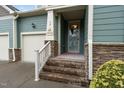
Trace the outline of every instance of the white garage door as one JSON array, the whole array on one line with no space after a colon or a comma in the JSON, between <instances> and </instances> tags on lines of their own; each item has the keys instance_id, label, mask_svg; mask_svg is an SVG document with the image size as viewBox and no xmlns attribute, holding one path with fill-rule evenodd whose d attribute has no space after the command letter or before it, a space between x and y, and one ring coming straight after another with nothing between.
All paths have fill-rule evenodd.
<instances>
[{"instance_id":1,"label":"white garage door","mask_svg":"<svg viewBox=\"0 0 124 93\"><path fill-rule=\"evenodd\" d=\"M0 60L8 60L9 59L8 56L8 50L9 46L8 35L2 35L4 36L0 36Z\"/></svg>"},{"instance_id":2,"label":"white garage door","mask_svg":"<svg viewBox=\"0 0 124 93\"><path fill-rule=\"evenodd\" d=\"M24 35L22 38L22 58L23 62L32 62L32 64L35 60L35 51L33 50L38 49L39 49L44 45L45 35Z\"/></svg>"}]
</instances>

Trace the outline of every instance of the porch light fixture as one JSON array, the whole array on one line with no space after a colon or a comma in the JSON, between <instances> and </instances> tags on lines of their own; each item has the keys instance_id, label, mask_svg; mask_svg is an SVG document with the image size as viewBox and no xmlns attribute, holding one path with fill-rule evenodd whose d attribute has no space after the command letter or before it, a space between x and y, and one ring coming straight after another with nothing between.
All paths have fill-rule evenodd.
<instances>
[{"instance_id":1,"label":"porch light fixture","mask_svg":"<svg viewBox=\"0 0 124 93\"><path fill-rule=\"evenodd\" d=\"M76 29L77 27L77 25L73 25L73 28Z\"/></svg>"},{"instance_id":2,"label":"porch light fixture","mask_svg":"<svg viewBox=\"0 0 124 93\"><path fill-rule=\"evenodd\" d=\"M34 28L35 30L36 26L33 22L32 24L32 28Z\"/></svg>"}]
</instances>

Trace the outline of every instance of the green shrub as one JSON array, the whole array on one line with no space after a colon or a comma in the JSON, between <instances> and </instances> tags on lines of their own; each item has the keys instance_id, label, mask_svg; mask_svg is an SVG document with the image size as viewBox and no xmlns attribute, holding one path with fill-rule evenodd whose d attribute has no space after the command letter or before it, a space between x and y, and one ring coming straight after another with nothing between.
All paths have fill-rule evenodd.
<instances>
[{"instance_id":1,"label":"green shrub","mask_svg":"<svg viewBox=\"0 0 124 93\"><path fill-rule=\"evenodd\" d=\"M119 60L113 60L109 61L100 66L100 67L96 72L96 73L93 78L91 82L90 83L90 87L93 88L124 88L124 62Z\"/></svg>"}]
</instances>

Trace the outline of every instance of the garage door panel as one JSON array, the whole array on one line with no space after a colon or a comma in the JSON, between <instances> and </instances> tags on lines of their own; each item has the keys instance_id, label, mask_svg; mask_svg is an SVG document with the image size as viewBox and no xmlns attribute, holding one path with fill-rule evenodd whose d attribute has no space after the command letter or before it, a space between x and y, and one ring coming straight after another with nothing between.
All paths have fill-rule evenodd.
<instances>
[{"instance_id":1,"label":"garage door panel","mask_svg":"<svg viewBox=\"0 0 124 93\"><path fill-rule=\"evenodd\" d=\"M0 36L0 60L8 60L8 50L9 46L8 35L4 35L6 36Z\"/></svg>"},{"instance_id":2,"label":"garage door panel","mask_svg":"<svg viewBox=\"0 0 124 93\"><path fill-rule=\"evenodd\" d=\"M44 45L45 35L26 35L24 36L23 37L23 52L22 50L23 54L23 61L26 62L34 62L35 60L35 51L34 50L38 49L38 50Z\"/></svg>"}]
</instances>

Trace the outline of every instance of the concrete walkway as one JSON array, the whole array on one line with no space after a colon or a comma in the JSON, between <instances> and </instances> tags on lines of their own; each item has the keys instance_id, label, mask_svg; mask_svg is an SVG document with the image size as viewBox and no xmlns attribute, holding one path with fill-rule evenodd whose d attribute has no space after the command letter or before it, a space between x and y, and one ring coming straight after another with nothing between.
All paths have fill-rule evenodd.
<instances>
[{"instance_id":1,"label":"concrete walkway","mask_svg":"<svg viewBox=\"0 0 124 93\"><path fill-rule=\"evenodd\" d=\"M0 64L0 87L3 88L79 88L79 86L68 84L61 83L55 82L44 80L40 80L39 82L35 82L34 79L34 64L28 63L23 63L19 62L15 63L6 63L2 62L4 63Z\"/></svg>"}]
</instances>

